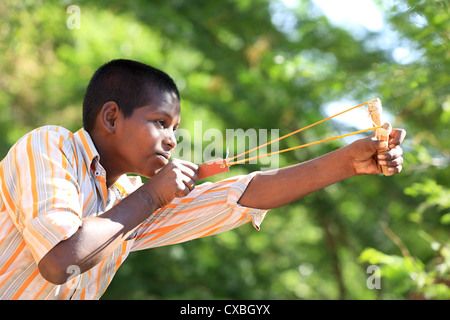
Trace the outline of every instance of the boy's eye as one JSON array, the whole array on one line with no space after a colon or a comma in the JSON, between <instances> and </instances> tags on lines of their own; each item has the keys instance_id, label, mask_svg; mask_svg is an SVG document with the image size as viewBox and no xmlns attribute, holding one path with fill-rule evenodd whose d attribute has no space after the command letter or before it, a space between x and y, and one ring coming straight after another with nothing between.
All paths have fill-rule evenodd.
<instances>
[{"instance_id":1,"label":"boy's eye","mask_svg":"<svg viewBox=\"0 0 450 320\"><path fill-rule=\"evenodd\" d=\"M164 129L169 128L169 127L166 122L165 120L156 120L154 121L159 127ZM177 125L173 127L173 130L174 132L178 129L178 125Z\"/></svg>"}]
</instances>

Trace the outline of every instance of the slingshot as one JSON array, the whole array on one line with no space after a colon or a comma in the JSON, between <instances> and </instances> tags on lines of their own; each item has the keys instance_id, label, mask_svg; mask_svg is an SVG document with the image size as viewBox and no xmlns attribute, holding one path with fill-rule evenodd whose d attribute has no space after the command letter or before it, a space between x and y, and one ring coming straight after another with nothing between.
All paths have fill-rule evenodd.
<instances>
[{"instance_id":1,"label":"slingshot","mask_svg":"<svg viewBox=\"0 0 450 320\"><path fill-rule=\"evenodd\" d=\"M388 123L381 124L381 117L382 107L380 99L377 98L372 100L359 104L336 114L299 129L247 151L230 158L222 159L220 158L200 164L198 170L198 180L202 179L221 173L229 171L229 167L235 165L240 164L264 157L282 153L338 139L374 130L375 136L378 140L388 142L389 136L392 129L391 125ZM237 160L240 158L252 152L293 135L345 113L363 106L368 105L368 112L374 126L370 128L349 133L325 139L280 150L265 154ZM392 175L392 173L387 171L387 167L383 166L382 168L383 174L387 176Z\"/></svg>"}]
</instances>

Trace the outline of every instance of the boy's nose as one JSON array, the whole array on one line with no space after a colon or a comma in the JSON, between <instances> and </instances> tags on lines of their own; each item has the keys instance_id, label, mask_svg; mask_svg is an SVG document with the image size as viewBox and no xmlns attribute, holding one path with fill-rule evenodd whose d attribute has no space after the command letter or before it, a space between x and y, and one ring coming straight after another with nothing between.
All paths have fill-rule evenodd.
<instances>
[{"instance_id":1,"label":"boy's nose","mask_svg":"<svg viewBox=\"0 0 450 320\"><path fill-rule=\"evenodd\" d=\"M166 145L170 146L171 149L174 149L176 147L177 143L177 142L174 131L172 130L166 130L171 132L169 133L165 136L164 140L163 140Z\"/></svg>"}]
</instances>

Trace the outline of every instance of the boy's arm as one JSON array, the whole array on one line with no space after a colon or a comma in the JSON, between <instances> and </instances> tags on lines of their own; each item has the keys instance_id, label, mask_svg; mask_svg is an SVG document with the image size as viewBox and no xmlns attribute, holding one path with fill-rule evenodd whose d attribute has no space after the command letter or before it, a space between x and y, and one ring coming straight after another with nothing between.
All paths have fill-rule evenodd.
<instances>
[{"instance_id":1,"label":"boy's arm","mask_svg":"<svg viewBox=\"0 0 450 320\"><path fill-rule=\"evenodd\" d=\"M377 151L386 149L386 144L373 138L360 139L347 146L310 161L279 169L255 176L242 196L239 201L241 205L254 208L269 209L285 205L301 198L306 195L342 180L349 178L356 175L381 173L379 165L386 165L392 173L399 173L402 169L401 165L403 161L400 145L407 133L401 129L394 129L391 134L389 144L390 150L377 156Z\"/></svg>"},{"instance_id":2,"label":"boy's arm","mask_svg":"<svg viewBox=\"0 0 450 320\"><path fill-rule=\"evenodd\" d=\"M138 189L108 211L99 216L83 219L83 224L71 237L59 243L53 248L40 260L38 265L41 275L47 280L56 284L64 283L68 280L67 267L74 265L78 267L82 274L109 256L150 214L169 203L173 198L186 196L193 188L196 178L196 166L184 161L177 160L169 163L160 172Z\"/></svg>"},{"instance_id":3,"label":"boy's arm","mask_svg":"<svg viewBox=\"0 0 450 320\"><path fill-rule=\"evenodd\" d=\"M129 235L137 225L146 219L149 213L159 208L158 205L154 203L151 197L143 186L111 209L101 215L84 219L81 227L69 238L59 243L46 254L39 262L38 267L41 274L46 280L55 284L64 284L68 279L69 275L67 271L70 266L77 266L82 273L88 270L110 255Z\"/></svg>"}]
</instances>

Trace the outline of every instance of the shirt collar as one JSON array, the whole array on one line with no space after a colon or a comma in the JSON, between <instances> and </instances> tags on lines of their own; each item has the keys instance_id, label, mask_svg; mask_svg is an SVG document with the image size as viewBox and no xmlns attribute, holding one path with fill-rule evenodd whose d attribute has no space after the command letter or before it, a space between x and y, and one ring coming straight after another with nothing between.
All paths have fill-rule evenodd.
<instances>
[{"instance_id":1,"label":"shirt collar","mask_svg":"<svg viewBox=\"0 0 450 320\"><path fill-rule=\"evenodd\" d=\"M88 168L98 168L99 163L100 159L100 156L89 133L83 128L79 129L74 135L79 145L81 145L82 155L86 164L87 164Z\"/></svg>"}]
</instances>

